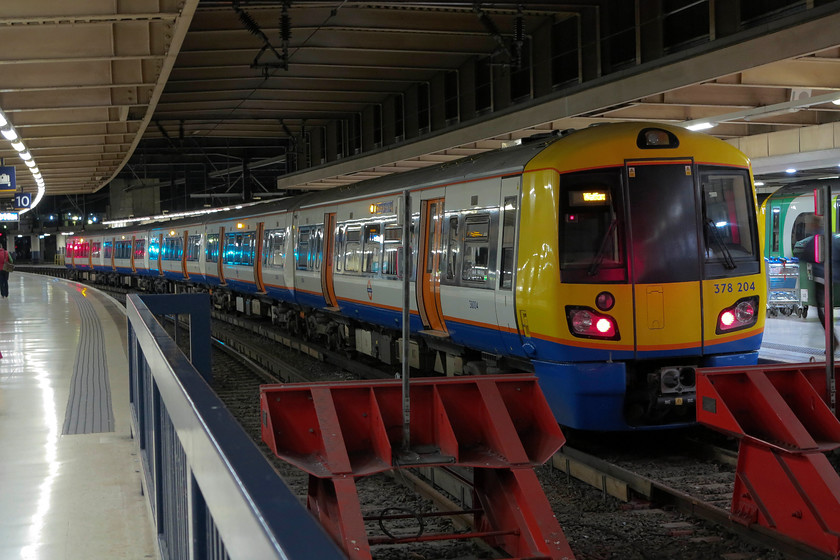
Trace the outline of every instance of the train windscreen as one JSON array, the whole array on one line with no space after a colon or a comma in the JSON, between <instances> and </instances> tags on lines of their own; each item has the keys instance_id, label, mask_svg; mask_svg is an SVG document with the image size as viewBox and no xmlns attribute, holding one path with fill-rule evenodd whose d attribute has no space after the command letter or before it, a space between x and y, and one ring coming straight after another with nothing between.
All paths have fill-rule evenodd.
<instances>
[{"instance_id":1,"label":"train windscreen","mask_svg":"<svg viewBox=\"0 0 840 560\"><path fill-rule=\"evenodd\" d=\"M703 239L705 258L705 277L712 278L744 275L758 273L758 241L755 226L755 215L753 197L748 174L746 170L706 166L698 166L701 187Z\"/></svg>"},{"instance_id":2,"label":"train windscreen","mask_svg":"<svg viewBox=\"0 0 840 560\"><path fill-rule=\"evenodd\" d=\"M623 238L623 219L621 187L621 168L613 170L601 170L570 173L561 176L560 187L559 257L562 281L571 283L622 282L627 280L626 261Z\"/></svg>"}]
</instances>

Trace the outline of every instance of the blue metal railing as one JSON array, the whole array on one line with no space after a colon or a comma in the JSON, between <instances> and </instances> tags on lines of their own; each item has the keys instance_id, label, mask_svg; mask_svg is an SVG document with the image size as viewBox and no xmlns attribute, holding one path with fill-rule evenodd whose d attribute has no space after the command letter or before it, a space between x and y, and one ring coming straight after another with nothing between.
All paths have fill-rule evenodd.
<instances>
[{"instance_id":1,"label":"blue metal railing","mask_svg":"<svg viewBox=\"0 0 840 560\"><path fill-rule=\"evenodd\" d=\"M131 418L133 432L138 441L144 469L145 486L153 514L162 558L168 560L281 559L285 560L346 559L344 555L286 485L208 385L210 371L210 303L207 294L164 296L128 296L127 301ZM191 364L156 320L154 314L190 314L191 326L191 351L198 368Z\"/></svg>"}]
</instances>

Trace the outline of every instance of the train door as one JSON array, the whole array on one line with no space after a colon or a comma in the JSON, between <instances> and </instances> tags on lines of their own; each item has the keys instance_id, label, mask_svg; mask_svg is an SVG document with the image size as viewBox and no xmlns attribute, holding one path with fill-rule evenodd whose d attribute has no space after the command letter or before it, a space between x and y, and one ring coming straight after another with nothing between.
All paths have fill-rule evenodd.
<instances>
[{"instance_id":1,"label":"train door","mask_svg":"<svg viewBox=\"0 0 840 560\"><path fill-rule=\"evenodd\" d=\"M498 260L499 276L496 288L496 314L499 327L502 332L502 337L508 350L512 350L515 343L517 348L521 348L515 311L514 291L516 266L516 242L521 176L503 178L501 188L501 209L499 219L499 256Z\"/></svg>"},{"instance_id":2,"label":"train door","mask_svg":"<svg viewBox=\"0 0 840 560\"><path fill-rule=\"evenodd\" d=\"M432 331L447 332L442 309L440 293L440 259L443 247L442 227L443 223L444 197L422 200L420 206L420 235L416 284L416 293L418 308L424 327Z\"/></svg>"},{"instance_id":3,"label":"train door","mask_svg":"<svg viewBox=\"0 0 840 560\"><path fill-rule=\"evenodd\" d=\"M137 272L136 268L135 254L136 246L136 240L137 242L136 236L132 236L130 251L130 263L133 275Z\"/></svg>"},{"instance_id":4,"label":"train door","mask_svg":"<svg viewBox=\"0 0 840 560\"><path fill-rule=\"evenodd\" d=\"M114 236L111 240L110 266L113 271L116 271L115 261L116 243L116 239Z\"/></svg>"},{"instance_id":5,"label":"train door","mask_svg":"<svg viewBox=\"0 0 840 560\"><path fill-rule=\"evenodd\" d=\"M155 257L157 263L158 273L161 277L164 275L163 264L162 265L163 259L164 234L162 233L158 235L157 244L157 251Z\"/></svg>"},{"instance_id":6,"label":"train door","mask_svg":"<svg viewBox=\"0 0 840 560\"><path fill-rule=\"evenodd\" d=\"M187 268L188 245L189 235L189 230L185 230L183 234L182 245L181 264L182 272L184 279L189 279L189 274Z\"/></svg>"},{"instance_id":7,"label":"train door","mask_svg":"<svg viewBox=\"0 0 840 560\"><path fill-rule=\"evenodd\" d=\"M323 262L321 268L321 285L327 307L337 310L338 306L333 279L333 267L335 248L336 213L327 213L324 215L323 252Z\"/></svg>"},{"instance_id":8,"label":"train door","mask_svg":"<svg viewBox=\"0 0 840 560\"><path fill-rule=\"evenodd\" d=\"M256 231L255 256L253 265L255 285L258 293L266 293L265 285L263 279L263 271L262 267L263 263L263 257L265 246L265 222L258 222Z\"/></svg>"},{"instance_id":9,"label":"train door","mask_svg":"<svg viewBox=\"0 0 840 560\"><path fill-rule=\"evenodd\" d=\"M639 358L685 353L687 348L696 348L699 355L702 336L701 266L697 201L692 159L678 160L647 160L626 162L630 266L630 273L634 291L635 327L635 350Z\"/></svg>"},{"instance_id":10,"label":"train door","mask_svg":"<svg viewBox=\"0 0 840 560\"><path fill-rule=\"evenodd\" d=\"M218 245L217 258L216 262L217 268L217 273L220 285L225 286L226 282L224 274L224 258L225 236L225 229L223 226L219 228Z\"/></svg>"}]
</instances>

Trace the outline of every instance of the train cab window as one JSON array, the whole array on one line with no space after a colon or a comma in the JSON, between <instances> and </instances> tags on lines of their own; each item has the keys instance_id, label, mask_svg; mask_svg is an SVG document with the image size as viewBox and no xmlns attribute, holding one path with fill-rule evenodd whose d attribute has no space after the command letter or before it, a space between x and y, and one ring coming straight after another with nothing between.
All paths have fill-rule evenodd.
<instances>
[{"instance_id":1,"label":"train cab window","mask_svg":"<svg viewBox=\"0 0 840 560\"><path fill-rule=\"evenodd\" d=\"M463 281L474 283L485 283L489 280L490 232L490 214L474 214L466 217L464 221L463 266L461 277Z\"/></svg>"},{"instance_id":2,"label":"train cab window","mask_svg":"<svg viewBox=\"0 0 840 560\"><path fill-rule=\"evenodd\" d=\"M364 226L363 244L362 251L362 272L376 274L380 272L381 249L382 243L381 224L377 223L375 224L369 224Z\"/></svg>"},{"instance_id":3,"label":"train cab window","mask_svg":"<svg viewBox=\"0 0 840 560\"><path fill-rule=\"evenodd\" d=\"M560 185L559 256L562 281L570 283L619 282L626 281L627 275L623 242L621 202L622 198L620 193L621 175L619 170L572 172L561 177Z\"/></svg>"},{"instance_id":4,"label":"train cab window","mask_svg":"<svg viewBox=\"0 0 840 560\"><path fill-rule=\"evenodd\" d=\"M205 256L205 261L209 263L218 263L219 247L219 234L208 234L206 239Z\"/></svg>"},{"instance_id":5,"label":"train cab window","mask_svg":"<svg viewBox=\"0 0 840 560\"><path fill-rule=\"evenodd\" d=\"M91 257L95 259L99 259L101 256L101 243L99 242L92 242L91 245Z\"/></svg>"},{"instance_id":6,"label":"train cab window","mask_svg":"<svg viewBox=\"0 0 840 560\"><path fill-rule=\"evenodd\" d=\"M278 229L276 230L269 230L265 233L264 246L264 253L263 264L268 268L283 269L285 258L285 247L286 233L285 229Z\"/></svg>"},{"instance_id":7,"label":"train cab window","mask_svg":"<svg viewBox=\"0 0 840 560\"><path fill-rule=\"evenodd\" d=\"M109 260L112 258L113 252L113 243L110 241L105 241L103 244L103 257Z\"/></svg>"},{"instance_id":8,"label":"train cab window","mask_svg":"<svg viewBox=\"0 0 840 560\"><path fill-rule=\"evenodd\" d=\"M392 226L386 226L384 237L384 247L382 275L396 277L400 276L400 256L402 252L402 227L397 225Z\"/></svg>"},{"instance_id":9,"label":"train cab window","mask_svg":"<svg viewBox=\"0 0 840 560\"><path fill-rule=\"evenodd\" d=\"M135 260L141 260L145 259L146 254L145 239L136 239L134 242L134 248L133 248Z\"/></svg>"},{"instance_id":10,"label":"train cab window","mask_svg":"<svg viewBox=\"0 0 840 560\"><path fill-rule=\"evenodd\" d=\"M738 276L758 272L758 252L757 235L752 225L755 218L751 184L746 170L734 170L727 168L717 168L710 166L699 166L700 181L702 189L702 220L706 277Z\"/></svg>"},{"instance_id":11,"label":"train cab window","mask_svg":"<svg viewBox=\"0 0 840 560\"><path fill-rule=\"evenodd\" d=\"M201 235L189 235L187 242L186 261L195 262L199 261L200 252L201 246Z\"/></svg>"},{"instance_id":12,"label":"train cab window","mask_svg":"<svg viewBox=\"0 0 840 560\"><path fill-rule=\"evenodd\" d=\"M796 216L792 227L790 245L792 248L800 241L817 233L812 229L822 221L811 212L804 212ZM776 244L778 247L778 242ZM776 250L778 253L778 248Z\"/></svg>"},{"instance_id":13,"label":"train cab window","mask_svg":"<svg viewBox=\"0 0 840 560\"><path fill-rule=\"evenodd\" d=\"M345 272L357 272L360 270L361 258L361 228L357 227L348 227L346 231L346 239L344 253L344 268Z\"/></svg>"}]
</instances>

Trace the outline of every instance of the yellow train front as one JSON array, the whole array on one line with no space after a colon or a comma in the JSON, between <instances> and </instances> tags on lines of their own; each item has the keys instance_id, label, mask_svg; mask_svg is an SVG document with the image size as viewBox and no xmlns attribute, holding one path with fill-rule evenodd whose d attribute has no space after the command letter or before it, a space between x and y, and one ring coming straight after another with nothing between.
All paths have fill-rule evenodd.
<instances>
[{"instance_id":1,"label":"yellow train front","mask_svg":"<svg viewBox=\"0 0 840 560\"><path fill-rule=\"evenodd\" d=\"M718 139L674 126L627 124L581 130L551 144L528 164L523 175L516 289L516 310L521 350L529 357L560 424L594 430L650 429L694 421L695 367L756 364L764 326L765 285L753 183L748 160L740 151Z\"/></svg>"}]
</instances>

